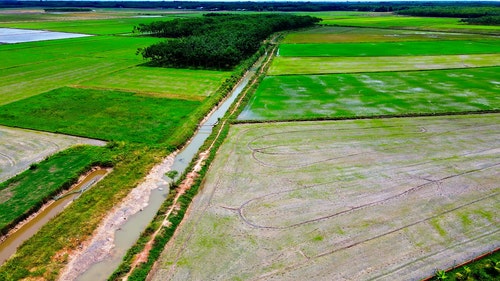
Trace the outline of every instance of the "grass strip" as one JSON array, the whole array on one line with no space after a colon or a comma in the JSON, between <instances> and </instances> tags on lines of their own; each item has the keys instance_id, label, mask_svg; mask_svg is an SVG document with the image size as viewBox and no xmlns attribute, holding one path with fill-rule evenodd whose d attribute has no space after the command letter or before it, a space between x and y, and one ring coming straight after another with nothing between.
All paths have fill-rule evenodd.
<instances>
[{"instance_id":1,"label":"grass strip","mask_svg":"<svg viewBox=\"0 0 500 281\"><path fill-rule=\"evenodd\" d=\"M457 41L430 41L408 42L350 43L314 44L281 44L279 52L280 56L289 57L321 57L325 56L360 57L387 56L408 56L431 55L450 55L473 54L486 54L497 53L500 48L500 40L478 41Z\"/></svg>"},{"instance_id":2,"label":"grass strip","mask_svg":"<svg viewBox=\"0 0 500 281\"><path fill-rule=\"evenodd\" d=\"M448 280L451 281L466 281L495 280L499 280L500 276L500 252L498 249L494 251L483 256L477 258L472 261L456 267L448 271L440 270L436 270L436 275L430 278L423 280L428 281Z\"/></svg>"}]
</instances>

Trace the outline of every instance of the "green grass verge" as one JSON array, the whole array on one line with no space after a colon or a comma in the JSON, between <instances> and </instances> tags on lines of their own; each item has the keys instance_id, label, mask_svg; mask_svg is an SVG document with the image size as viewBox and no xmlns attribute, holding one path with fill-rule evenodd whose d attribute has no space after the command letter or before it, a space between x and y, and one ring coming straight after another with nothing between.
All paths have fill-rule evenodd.
<instances>
[{"instance_id":1,"label":"green grass verge","mask_svg":"<svg viewBox=\"0 0 500 281\"><path fill-rule=\"evenodd\" d=\"M500 49L500 40L478 41L431 41L409 42L400 42L390 43L386 42L376 43L353 43L331 44L280 44L279 56L288 57L311 57L334 56L356 57L385 56L406 56L429 55L448 55L471 54L481 54L498 53Z\"/></svg>"},{"instance_id":2,"label":"green grass verge","mask_svg":"<svg viewBox=\"0 0 500 281\"><path fill-rule=\"evenodd\" d=\"M390 72L355 74L295 76L269 76L264 79L249 103L238 119L247 120L278 120L301 119L330 118L347 118L364 116L391 115L426 114L469 111L498 110L500 107L500 82L498 78L500 67L486 68L412 72Z\"/></svg>"},{"instance_id":3,"label":"green grass verge","mask_svg":"<svg viewBox=\"0 0 500 281\"><path fill-rule=\"evenodd\" d=\"M88 170L94 165L106 166L110 165L111 159L107 149L102 147L84 146L77 146L56 154L37 164L28 170L0 184L0 233L5 234L14 225L26 218L32 213L37 210L59 192L69 187L76 182L80 174Z\"/></svg>"},{"instance_id":4,"label":"green grass verge","mask_svg":"<svg viewBox=\"0 0 500 281\"><path fill-rule=\"evenodd\" d=\"M493 280L500 280L500 251L496 251L470 263L461 266L453 269L447 272L442 271L434 277L427 280L434 281L442 280L457 281L470 281Z\"/></svg>"},{"instance_id":5,"label":"green grass verge","mask_svg":"<svg viewBox=\"0 0 500 281\"><path fill-rule=\"evenodd\" d=\"M369 72L398 71L444 69L497 66L500 62L500 54L477 54L475 55L451 55L429 56L404 56L374 57L275 57L267 75L285 75L316 74L350 73Z\"/></svg>"},{"instance_id":6,"label":"green grass verge","mask_svg":"<svg viewBox=\"0 0 500 281\"><path fill-rule=\"evenodd\" d=\"M92 90L69 88L62 88L8 104L0 107L0 124L11 126L82 136L99 139L153 144L161 142L171 135L178 126L186 120L187 116L191 114L200 106L201 102L173 99L147 97L125 92Z\"/></svg>"},{"instance_id":7,"label":"green grass verge","mask_svg":"<svg viewBox=\"0 0 500 281\"><path fill-rule=\"evenodd\" d=\"M183 69L165 68L138 66L119 71L81 83L82 86L130 91L156 97L164 97L195 100L203 100L215 92L218 86L227 78L231 75L232 72Z\"/></svg>"}]
</instances>

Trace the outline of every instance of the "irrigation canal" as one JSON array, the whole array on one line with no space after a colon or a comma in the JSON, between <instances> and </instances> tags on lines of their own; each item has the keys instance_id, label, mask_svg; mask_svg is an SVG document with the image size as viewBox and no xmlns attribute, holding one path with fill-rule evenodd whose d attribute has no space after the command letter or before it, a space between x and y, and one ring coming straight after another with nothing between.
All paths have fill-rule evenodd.
<instances>
[{"instance_id":1,"label":"irrigation canal","mask_svg":"<svg viewBox=\"0 0 500 281\"><path fill-rule=\"evenodd\" d=\"M65 207L82 193L88 189L107 174L109 171L106 169L97 169L88 174L83 180L61 195L56 197L54 202L49 204L25 223L21 225L18 229L12 232L5 240L0 243L0 265L4 263L10 256L14 254L17 248L26 240L32 236L46 223L51 219L64 210Z\"/></svg>"},{"instance_id":2,"label":"irrigation canal","mask_svg":"<svg viewBox=\"0 0 500 281\"><path fill-rule=\"evenodd\" d=\"M127 251L137 240L142 232L152 220L169 193L169 189L165 182L171 182L170 178L163 176L164 183L158 183L156 189L154 189L149 198L148 205L139 212L128 218L126 222L122 225L120 230L115 232L114 239L114 247L104 260L97 262L92 265L75 280L81 281L88 281L105 280L114 272L121 262ZM256 69L261 65L266 56L262 56L252 68L248 70L242 79L236 86L225 101L209 115L199 126L198 130L190 141L176 156L171 170L177 171L179 175L185 172L189 164L196 156L200 148L211 133L213 128L225 114L232 104L243 90L256 73Z\"/></svg>"}]
</instances>

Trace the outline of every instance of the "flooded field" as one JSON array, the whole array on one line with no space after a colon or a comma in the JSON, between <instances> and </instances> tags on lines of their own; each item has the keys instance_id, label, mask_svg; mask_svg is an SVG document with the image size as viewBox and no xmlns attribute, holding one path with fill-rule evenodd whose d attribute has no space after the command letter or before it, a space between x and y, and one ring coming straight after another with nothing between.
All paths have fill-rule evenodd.
<instances>
[{"instance_id":1,"label":"flooded field","mask_svg":"<svg viewBox=\"0 0 500 281\"><path fill-rule=\"evenodd\" d=\"M212 166L205 184L193 202L187 218L175 238L166 247L153 280L399 280L403 275L405 280L418 280L434 274L435 270L447 268L498 248L500 244L498 223L499 189L497 182L499 174L500 126L498 114L364 120L234 125Z\"/></svg>"},{"instance_id":2,"label":"flooded field","mask_svg":"<svg viewBox=\"0 0 500 281\"><path fill-rule=\"evenodd\" d=\"M41 161L48 156L76 144L105 145L105 142L97 140L71 136L22 129L0 126L0 183L15 175L27 169L32 163Z\"/></svg>"},{"instance_id":3,"label":"flooded field","mask_svg":"<svg viewBox=\"0 0 500 281\"><path fill-rule=\"evenodd\" d=\"M18 43L39 41L50 40L64 39L71 38L86 37L91 35L71 33L58 32L54 32L42 30L31 30L8 28L0 28L0 44L5 44Z\"/></svg>"}]
</instances>

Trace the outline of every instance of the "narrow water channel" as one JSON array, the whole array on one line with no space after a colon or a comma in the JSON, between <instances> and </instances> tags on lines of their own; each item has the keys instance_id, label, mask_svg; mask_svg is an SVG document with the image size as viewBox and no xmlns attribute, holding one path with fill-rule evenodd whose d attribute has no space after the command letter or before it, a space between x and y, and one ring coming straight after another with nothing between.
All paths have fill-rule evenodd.
<instances>
[{"instance_id":1,"label":"narrow water channel","mask_svg":"<svg viewBox=\"0 0 500 281\"><path fill-rule=\"evenodd\" d=\"M4 263L9 257L13 255L18 247L26 240L32 236L47 222L58 214L73 200L81 194L78 190L87 189L98 181L107 174L108 170L104 169L99 169L90 173L78 184L74 186L64 194L69 194L55 201L37 214L36 216L23 225L16 231L10 235L5 240L0 243L0 265Z\"/></svg>"},{"instance_id":2,"label":"narrow water channel","mask_svg":"<svg viewBox=\"0 0 500 281\"><path fill-rule=\"evenodd\" d=\"M76 279L79 281L90 281L105 280L114 272L121 262L126 252L137 240L142 232L152 220L160 207L168 195L169 191L167 184L158 183L157 188L153 190L149 199L148 205L139 212L129 217L121 229L115 232L115 245L112 251L104 260L94 264ZM211 133L213 128L224 115L235 100L255 74L255 66L246 73L246 74L229 96L205 121L201 123L199 129L195 134L191 140L176 156L171 170L174 170L181 174L186 170L189 164L196 155L200 148ZM262 63L263 57L254 65L258 66ZM172 180L164 175L164 180L168 182Z\"/></svg>"}]
</instances>

